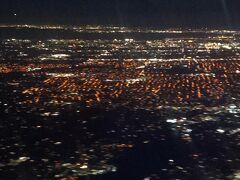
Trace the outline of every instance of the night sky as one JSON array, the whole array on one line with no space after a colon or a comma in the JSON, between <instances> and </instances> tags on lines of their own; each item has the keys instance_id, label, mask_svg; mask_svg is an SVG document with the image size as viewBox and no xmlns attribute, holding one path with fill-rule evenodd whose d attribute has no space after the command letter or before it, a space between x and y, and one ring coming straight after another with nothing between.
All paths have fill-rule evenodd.
<instances>
[{"instance_id":1,"label":"night sky","mask_svg":"<svg viewBox=\"0 0 240 180\"><path fill-rule=\"evenodd\" d=\"M183 26L212 26L233 27L238 26L240 19L240 0L1 0L0 11L0 23L53 23L76 24L80 23L93 24L91 23L100 24L108 24L141 25L146 26L151 25L176 26L174 27Z\"/></svg>"}]
</instances>

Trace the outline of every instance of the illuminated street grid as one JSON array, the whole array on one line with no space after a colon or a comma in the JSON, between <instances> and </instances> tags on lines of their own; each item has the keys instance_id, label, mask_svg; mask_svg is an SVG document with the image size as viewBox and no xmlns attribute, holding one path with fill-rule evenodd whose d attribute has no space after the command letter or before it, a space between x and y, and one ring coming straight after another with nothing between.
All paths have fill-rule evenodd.
<instances>
[{"instance_id":1,"label":"illuminated street grid","mask_svg":"<svg viewBox=\"0 0 240 180\"><path fill-rule=\"evenodd\" d=\"M133 152L157 153L160 160L152 160L152 165L146 164L154 169L146 170L143 165L139 168L145 172L137 178L161 178L168 179L175 178L182 179L198 177L207 177L211 179L240 178L240 156L240 126L239 122L240 112L240 65L239 61L240 53L240 31L216 30L165 30L117 27L91 26L81 27L17 25L1 25L0 29L7 31L12 29L20 31L29 30L62 31L70 33L84 33L84 38L22 39L17 38L1 39L0 50L0 75L2 80L0 84L0 91L2 95L0 101L2 118L0 126L1 135L0 144L0 167L4 177L16 177L23 179L29 176L39 179L76 179L80 176L103 174L109 172L116 179L113 174L129 171L121 169L121 155ZM29 175L23 174L21 169L32 166ZM135 163L130 163L129 168L136 168ZM164 148L169 148L169 153L164 152ZM146 160L138 160L145 164ZM137 160L131 157L129 161ZM172 150L173 147L180 150Z\"/></svg>"}]
</instances>

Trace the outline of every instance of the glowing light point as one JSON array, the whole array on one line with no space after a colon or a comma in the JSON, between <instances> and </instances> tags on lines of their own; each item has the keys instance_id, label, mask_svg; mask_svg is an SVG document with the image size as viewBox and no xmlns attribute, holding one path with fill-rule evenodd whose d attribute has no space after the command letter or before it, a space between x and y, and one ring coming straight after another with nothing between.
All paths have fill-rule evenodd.
<instances>
[{"instance_id":1,"label":"glowing light point","mask_svg":"<svg viewBox=\"0 0 240 180\"><path fill-rule=\"evenodd\" d=\"M87 169L89 167L86 165L84 165L79 168L83 169Z\"/></svg>"}]
</instances>

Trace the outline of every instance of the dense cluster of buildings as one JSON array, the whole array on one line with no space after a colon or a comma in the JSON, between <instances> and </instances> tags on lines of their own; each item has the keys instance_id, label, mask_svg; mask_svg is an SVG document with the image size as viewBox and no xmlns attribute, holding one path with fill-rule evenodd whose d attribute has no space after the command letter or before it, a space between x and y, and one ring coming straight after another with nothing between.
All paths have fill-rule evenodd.
<instances>
[{"instance_id":1,"label":"dense cluster of buildings","mask_svg":"<svg viewBox=\"0 0 240 180\"><path fill-rule=\"evenodd\" d=\"M8 173L12 170L16 174L23 165L32 164L31 172L35 178L42 179L52 177L58 179L75 179L79 176L96 175L118 171L118 164L115 160L122 152L135 151L140 147L150 153L154 152L164 163L154 162L159 165L159 169L148 177L165 178L193 178L197 168L204 175L213 179L221 178L232 173L231 177L237 176L240 154L236 151L239 147L239 124L237 120L240 116L239 88L240 84L240 44L238 31L216 30L165 30L117 27L92 26L80 27L54 26L35 26L27 25L13 26L1 25L0 28L21 31L30 30L41 31L58 31L60 37L48 38L39 37L29 38L11 38L1 39L0 50L0 76L5 80L0 82L0 90L2 94L0 101L2 117L0 131L9 134L0 137L0 171ZM61 38L61 32L73 33L72 38ZM224 164L229 173L224 174L218 164ZM180 155L176 155L172 147L181 149ZM152 143L156 149L147 150ZM164 148L170 150L165 153Z\"/></svg>"}]
</instances>

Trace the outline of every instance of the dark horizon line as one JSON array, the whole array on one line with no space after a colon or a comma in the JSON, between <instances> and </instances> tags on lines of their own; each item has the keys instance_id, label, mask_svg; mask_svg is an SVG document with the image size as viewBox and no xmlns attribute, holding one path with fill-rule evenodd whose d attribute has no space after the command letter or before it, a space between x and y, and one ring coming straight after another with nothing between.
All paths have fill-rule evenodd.
<instances>
[{"instance_id":1,"label":"dark horizon line","mask_svg":"<svg viewBox=\"0 0 240 180\"><path fill-rule=\"evenodd\" d=\"M240 18L231 19L230 21L226 21L223 17L207 17L209 16L203 17L189 17L181 16L177 18L175 16L169 17L149 17L139 16L137 17L128 17L116 18L108 17L104 18L100 17L92 17L72 18L50 17L46 18L46 17L37 18L33 17L34 18L16 17L8 18L0 17L0 24L25 24L48 25L113 25L135 27L150 27L173 28L213 28L236 29L240 29Z\"/></svg>"}]
</instances>

